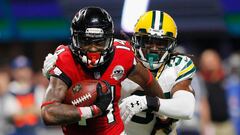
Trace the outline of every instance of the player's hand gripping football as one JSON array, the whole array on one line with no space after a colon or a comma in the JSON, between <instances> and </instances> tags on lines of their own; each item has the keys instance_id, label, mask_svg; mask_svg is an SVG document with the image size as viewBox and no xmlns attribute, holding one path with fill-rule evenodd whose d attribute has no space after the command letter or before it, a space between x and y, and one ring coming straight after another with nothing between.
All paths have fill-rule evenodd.
<instances>
[{"instance_id":1,"label":"player's hand gripping football","mask_svg":"<svg viewBox=\"0 0 240 135\"><path fill-rule=\"evenodd\" d=\"M99 113L102 114L106 112L108 107L112 100L112 93L110 84L106 81L102 81L106 84L107 88L107 92L102 92L102 87L100 83L97 84L97 95L98 95L97 99L94 104L99 108L101 112Z\"/></svg>"},{"instance_id":2,"label":"player's hand gripping football","mask_svg":"<svg viewBox=\"0 0 240 135\"><path fill-rule=\"evenodd\" d=\"M120 105L121 117L125 124L127 124L131 119L134 115L146 109L149 109L153 111L158 111L159 107L159 101L157 97L144 96L140 96L132 95L122 100L122 103Z\"/></svg>"},{"instance_id":3,"label":"player's hand gripping football","mask_svg":"<svg viewBox=\"0 0 240 135\"><path fill-rule=\"evenodd\" d=\"M45 77L49 78L49 72L54 66L56 62L58 56L56 55L58 54L53 54L49 53L45 58L42 70L42 73Z\"/></svg>"}]
</instances>

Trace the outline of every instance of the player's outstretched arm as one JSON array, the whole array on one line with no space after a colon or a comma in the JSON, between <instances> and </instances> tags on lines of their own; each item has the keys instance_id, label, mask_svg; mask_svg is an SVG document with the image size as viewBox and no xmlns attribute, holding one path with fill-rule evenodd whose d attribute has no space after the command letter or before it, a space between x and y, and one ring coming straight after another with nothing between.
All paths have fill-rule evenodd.
<instances>
[{"instance_id":1,"label":"player's outstretched arm","mask_svg":"<svg viewBox=\"0 0 240 135\"><path fill-rule=\"evenodd\" d=\"M156 96L162 98L163 98L163 92L160 86L153 76L151 72L146 68L141 64L143 63L138 62L135 66L134 68L129 75L128 78L133 81L139 85L143 88L147 95L155 97Z\"/></svg>"},{"instance_id":2,"label":"player's outstretched arm","mask_svg":"<svg viewBox=\"0 0 240 135\"><path fill-rule=\"evenodd\" d=\"M191 80L185 80L177 83L173 88L171 92L172 94L172 99L164 99L162 95L162 91L159 85L151 75L152 75L150 71L146 71L139 66L136 66L135 71L129 75L129 79L133 80L133 81L138 83L146 92L147 96L137 96L135 95L125 98L120 105L122 119L127 123L131 120L132 116L148 108L155 112L159 115L165 115L171 118L182 119L190 119L192 116L194 111L195 99L193 93L193 91L190 86ZM145 80L149 80L146 83Z\"/></svg>"},{"instance_id":3,"label":"player's outstretched arm","mask_svg":"<svg viewBox=\"0 0 240 135\"><path fill-rule=\"evenodd\" d=\"M122 103L120 104L121 116L123 120L126 124L130 121L133 116L134 115L146 109L149 109L155 112L155 114L160 115L164 115L170 118L181 119L190 119L192 116L194 112L195 102L193 91L190 85L191 81L192 80L185 80L178 83L173 87L172 92L173 94L171 99L165 99L157 97L145 96L141 96L133 95L126 98L122 100Z\"/></svg>"},{"instance_id":4,"label":"player's outstretched arm","mask_svg":"<svg viewBox=\"0 0 240 135\"><path fill-rule=\"evenodd\" d=\"M195 102L194 92L190 84L191 84L191 80L190 79L188 80L184 80L180 82L179 82L173 87L171 91L172 97L171 99L163 99L159 98L160 105L159 109L156 113L156 114L161 115L165 115L171 118L180 119L190 119L192 116L194 112Z\"/></svg>"}]
</instances>

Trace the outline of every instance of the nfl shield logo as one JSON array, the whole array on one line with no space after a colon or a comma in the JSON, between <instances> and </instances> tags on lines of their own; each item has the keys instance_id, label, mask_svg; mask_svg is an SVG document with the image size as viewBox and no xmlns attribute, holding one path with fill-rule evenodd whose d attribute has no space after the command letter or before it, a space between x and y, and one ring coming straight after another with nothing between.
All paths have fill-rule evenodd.
<instances>
[{"instance_id":1,"label":"nfl shield logo","mask_svg":"<svg viewBox=\"0 0 240 135\"><path fill-rule=\"evenodd\" d=\"M119 65L117 65L113 70L112 75L111 73L111 78L115 78L113 79L118 80L122 78L124 73L124 69L123 66Z\"/></svg>"}]
</instances>

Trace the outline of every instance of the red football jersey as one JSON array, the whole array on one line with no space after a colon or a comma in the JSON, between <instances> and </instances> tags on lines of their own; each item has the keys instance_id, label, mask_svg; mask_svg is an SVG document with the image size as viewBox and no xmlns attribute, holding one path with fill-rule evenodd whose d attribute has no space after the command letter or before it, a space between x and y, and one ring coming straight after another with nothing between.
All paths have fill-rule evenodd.
<instances>
[{"instance_id":1,"label":"red football jersey","mask_svg":"<svg viewBox=\"0 0 240 135\"><path fill-rule=\"evenodd\" d=\"M125 41L115 39L113 47L114 47L114 53L113 58L109 65L104 72L100 75L97 71L93 73L89 74L84 71L82 66L75 61L69 47L62 45L57 48L56 52L54 52L58 54L58 59L56 63L56 67L50 72L52 75L57 77L64 81L69 87L73 84L81 80L88 79L94 79L105 80L110 83L113 97L113 101L111 103L111 108L108 108L110 112L102 116L85 120L82 120L78 123L67 125L62 125L62 128L65 135L81 135L79 134L88 135L114 135L118 135L124 131L124 126L120 116L120 111L118 105L119 100L121 95L121 83L127 76L131 70L134 66L135 60L133 49L129 43Z\"/></svg>"}]
</instances>

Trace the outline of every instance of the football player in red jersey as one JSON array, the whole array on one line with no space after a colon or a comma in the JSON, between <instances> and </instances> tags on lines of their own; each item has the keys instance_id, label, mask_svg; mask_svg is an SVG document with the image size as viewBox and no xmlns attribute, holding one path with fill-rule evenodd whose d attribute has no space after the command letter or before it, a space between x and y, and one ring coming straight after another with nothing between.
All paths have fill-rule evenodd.
<instances>
[{"instance_id":1,"label":"football player in red jersey","mask_svg":"<svg viewBox=\"0 0 240 135\"><path fill-rule=\"evenodd\" d=\"M113 38L114 30L114 26L111 17L104 9L97 7L87 7L80 10L73 18L71 28L72 42L69 46L61 45L57 48L54 55L57 57L56 65L49 70L50 80L43 102L41 109L42 117L46 125L62 125L62 128L65 135L77 135L82 134L87 135L92 134L96 135L115 134L117 135L124 134L124 126L120 116L120 113L118 104L121 94L121 83L126 77L138 84L150 95L151 95L131 105L143 110L147 108L157 111L159 106L159 99L155 96L162 97L162 90L157 82L153 77L150 71L147 69L139 62L135 58L134 52L130 44L126 41L115 39ZM92 79L103 80L109 84L110 86L107 93L98 93L98 97L96 101L93 105L84 107L77 107L65 102L66 99L65 94L74 83L86 79Z\"/></svg>"}]
</instances>

